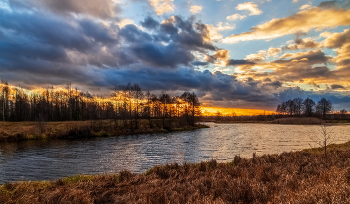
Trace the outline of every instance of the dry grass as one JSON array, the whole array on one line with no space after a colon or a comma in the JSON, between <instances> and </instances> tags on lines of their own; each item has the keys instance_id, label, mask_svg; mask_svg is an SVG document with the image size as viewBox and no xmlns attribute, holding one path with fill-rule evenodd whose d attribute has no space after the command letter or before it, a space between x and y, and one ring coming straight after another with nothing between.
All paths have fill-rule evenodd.
<instances>
[{"instance_id":1,"label":"dry grass","mask_svg":"<svg viewBox=\"0 0 350 204\"><path fill-rule=\"evenodd\" d=\"M303 125L322 124L323 122L323 121L317 118L305 117L299 118L293 117L295 118L285 118L277 119L273 121L269 122L275 124L290 124Z\"/></svg>"},{"instance_id":2,"label":"dry grass","mask_svg":"<svg viewBox=\"0 0 350 204\"><path fill-rule=\"evenodd\" d=\"M152 128L149 128L147 120L140 120L140 128L131 130L129 127L123 127L121 120L117 126L114 121L106 120L102 121L77 121L55 122L47 122L44 124L37 122L0 122L0 141L9 141L30 140L37 139L60 138L104 137L109 136L113 136L134 134L155 133L166 133L170 131L185 131L209 127L207 126L198 124L194 127L188 126L181 126L174 123L174 126L169 130L162 129L160 125L156 125ZM159 121L155 121L154 123Z\"/></svg>"},{"instance_id":3,"label":"dry grass","mask_svg":"<svg viewBox=\"0 0 350 204\"><path fill-rule=\"evenodd\" d=\"M133 174L127 171L123 171L116 175L85 176L81 175L50 182L23 182L0 185L0 203L127 203L350 203L350 143L341 145L335 145L330 149L328 161L320 154L310 153L320 151L316 149L290 153L284 153L280 155L267 155L248 159L237 157L231 163L218 163L214 160L193 164L186 164L182 165L174 164L154 167L143 174Z\"/></svg>"}]
</instances>

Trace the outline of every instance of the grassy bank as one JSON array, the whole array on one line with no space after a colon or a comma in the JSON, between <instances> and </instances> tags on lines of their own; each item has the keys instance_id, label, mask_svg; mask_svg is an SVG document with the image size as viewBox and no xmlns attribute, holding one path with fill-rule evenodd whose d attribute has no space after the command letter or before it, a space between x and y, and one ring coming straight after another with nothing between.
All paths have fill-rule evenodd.
<instances>
[{"instance_id":1,"label":"grassy bank","mask_svg":"<svg viewBox=\"0 0 350 204\"><path fill-rule=\"evenodd\" d=\"M22 182L0 185L0 203L7 203L266 203L270 202L277 203L349 203L350 199L350 143L339 145L332 145L329 149L328 159L325 159L322 153L323 149L314 149L277 155L266 155L249 159L237 157L230 163L218 163L214 160L193 164L186 164L182 165L174 164L154 167L143 174L133 174L127 171L123 171L116 175L107 175L89 176L81 175L60 179L56 181L32 182Z\"/></svg>"},{"instance_id":2,"label":"grassy bank","mask_svg":"<svg viewBox=\"0 0 350 204\"><path fill-rule=\"evenodd\" d=\"M164 133L175 131L187 131L202 128L206 128L209 126L197 124L193 127L191 126L181 125L174 122L170 128L164 129L159 123L162 121L154 121L154 125L150 128L147 120L141 120L138 129L134 128L132 129L128 126L125 127L121 121L118 122L107 120L101 121L78 121L56 122L0 122L0 141L8 141L33 140L38 139L61 138L78 138L101 137L136 134L141 134Z\"/></svg>"},{"instance_id":3,"label":"grassy bank","mask_svg":"<svg viewBox=\"0 0 350 204\"><path fill-rule=\"evenodd\" d=\"M322 124L324 121L318 118L311 117L307 117L297 118L298 117L292 118L293 117L289 118L285 118L277 119L273 121L272 121L269 123L276 124L286 124L303 125L311 125Z\"/></svg>"},{"instance_id":4,"label":"grassy bank","mask_svg":"<svg viewBox=\"0 0 350 204\"><path fill-rule=\"evenodd\" d=\"M285 118L281 118L270 121L256 121L252 120L252 121L247 120L243 121L235 120L229 120L213 121L216 123L230 124L231 123L256 123L275 124L282 124L301 125L316 125L325 123L334 124L342 124L349 123L349 121L347 120L322 120L318 118L312 117L289 117Z\"/></svg>"}]
</instances>

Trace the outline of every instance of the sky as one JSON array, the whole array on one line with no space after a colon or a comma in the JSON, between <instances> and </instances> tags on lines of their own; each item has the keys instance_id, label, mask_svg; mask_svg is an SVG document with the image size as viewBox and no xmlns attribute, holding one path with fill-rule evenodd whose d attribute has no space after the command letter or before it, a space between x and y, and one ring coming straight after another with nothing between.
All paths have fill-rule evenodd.
<instances>
[{"instance_id":1,"label":"sky","mask_svg":"<svg viewBox=\"0 0 350 204\"><path fill-rule=\"evenodd\" d=\"M350 1L286 0L123 0L0 0L0 77L13 85L17 85L29 89L48 86L63 86L69 83L81 90L99 94L106 94L116 86L128 83L137 83L144 90L160 93L180 94L186 91L195 92L204 107L217 107L223 110L234 108L238 110L274 111L277 105L283 101L297 97L305 98L309 97L316 101L324 97L332 101L335 110L350 109Z\"/></svg>"}]
</instances>

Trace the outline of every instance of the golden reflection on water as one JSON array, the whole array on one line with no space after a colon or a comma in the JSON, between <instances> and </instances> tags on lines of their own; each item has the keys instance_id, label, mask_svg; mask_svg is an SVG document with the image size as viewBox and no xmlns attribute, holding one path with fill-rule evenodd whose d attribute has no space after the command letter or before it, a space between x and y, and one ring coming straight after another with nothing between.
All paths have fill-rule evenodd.
<instances>
[{"instance_id":1,"label":"golden reflection on water","mask_svg":"<svg viewBox=\"0 0 350 204\"><path fill-rule=\"evenodd\" d=\"M0 183L22 180L42 180L53 179L78 174L89 174L116 173L122 170L129 170L136 173L143 172L155 165L170 163L193 163L211 159L216 159L223 162L232 160L236 154L245 157L251 157L254 152L258 155L269 154L274 154L310 148L310 144L316 146L316 142L311 139L310 135L318 134L318 126L259 124L221 124L207 123L212 128L186 132L176 132L168 134L160 134L101 138L78 140L52 140L26 141L15 143L0 143ZM350 125L344 125L334 127L335 143L342 143L350 140Z\"/></svg>"}]
</instances>

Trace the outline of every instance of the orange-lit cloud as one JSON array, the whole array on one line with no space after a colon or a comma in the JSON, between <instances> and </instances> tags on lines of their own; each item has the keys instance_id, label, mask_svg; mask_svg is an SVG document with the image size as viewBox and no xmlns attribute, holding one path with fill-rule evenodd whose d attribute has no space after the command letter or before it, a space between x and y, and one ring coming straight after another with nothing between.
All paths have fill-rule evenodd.
<instances>
[{"instance_id":1,"label":"orange-lit cloud","mask_svg":"<svg viewBox=\"0 0 350 204\"><path fill-rule=\"evenodd\" d=\"M203 7L202 6L194 5L190 7L190 12L194 14L199 13L202 9Z\"/></svg>"},{"instance_id":2,"label":"orange-lit cloud","mask_svg":"<svg viewBox=\"0 0 350 204\"><path fill-rule=\"evenodd\" d=\"M259 25L255 27L251 28L251 31L236 35L232 35L222 40L225 43L236 43L240 41L245 41L263 39L271 39L279 37L290 34L294 34L300 32L307 32L311 29L316 29L320 30L326 28L350 25L350 10L342 9L334 9L336 8L325 10L319 7L315 7L310 9L301 11L294 15L287 17L279 19L274 19L266 23Z\"/></svg>"},{"instance_id":3,"label":"orange-lit cloud","mask_svg":"<svg viewBox=\"0 0 350 204\"><path fill-rule=\"evenodd\" d=\"M311 7L311 5L310 4L306 4L302 6L301 5L300 10L304 10Z\"/></svg>"},{"instance_id":4,"label":"orange-lit cloud","mask_svg":"<svg viewBox=\"0 0 350 204\"><path fill-rule=\"evenodd\" d=\"M175 5L173 3L174 0L149 0L149 2L154 8L158 16L159 15L160 15L167 12L171 12L175 10Z\"/></svg>"},{"instance_id":5,"label":"orange-lit cloud","mask_svg":"<svg viewBox=\"0 0 350 204\"><path fill-rule=\"evenodd\" d=\"M235 8L238 10L246 10L250 11L250 16L253 15L259 15L263 13L261 10L259 10L257 5L251 2L245 2L247 3L237 4L239 5Z\"/></svg>"},{"instance_id":6,"label":"orange-lit cloud","mask_svg":"<svg viewBox=\"0 0 350 204\"><path fill-rule=\"evenodd\" d=\"M230 56L229 55L229 51L227 50L217 50L219 51L215 51L213 55L207 55L205 58L206 61L214 64L215 62L218 65L222 66L226 66L228 60ZM220 71L222 70L218 68L215 70ZM227 71L228 71L228 69L224 70ZM215 71L214 69L213 71Z\"/></svg>"},{"instance_id":7,"label":"orange-lit cloud","mask_svg":"<svg viewBox=\"0 0 350 204\"><path fill-rule=\"evenodd\" d=\"M306 49L315 49L322 48L322 44L318 42L317 41L310 38L305 38L303 39L297 38L294 43L285 46L281 49L287 50L291 50Z\"/></svg>"},{"instance_id":8,"label":"orange-lit cloud","mask_svg":"<svg viewBox=\"0 0 350 204\"><path fill-rule=\"evenodd\" d=\"M216 26L209 24L206 25L206 27L209 33L208 34L208 39L205 39L209 42L213 41L218 42L220 42L222 40L223 36L220 32L226 30L231 30L235 29L235 25L233 24L219 22Z\"/></svg>"},{"instance_id":9,"label":"orange-lit cloud","mask_svg":"<svg viewBox=\"0 0 350 204\"><path fill-rule=\"evenodd\" d=\"M345 44L350 42L350 29L346 29L342 32L338 33L322 32L320 36L327 38L322 42L324 46L324 47L331 48L339 48Z\"/></svg>"},{"instance_id":10,"label":"orange-lit cloud","mask_svg":"<svg viewBox=\"0 0 350 204\"><path fill-rule=\"evenodd\" d=\"M229 20L233 21L237 19L240 19L241 20L245 18L246 16L247 15L234 14L230 16L227 16L226 19Z\"/></svg>"}]
</instances>

